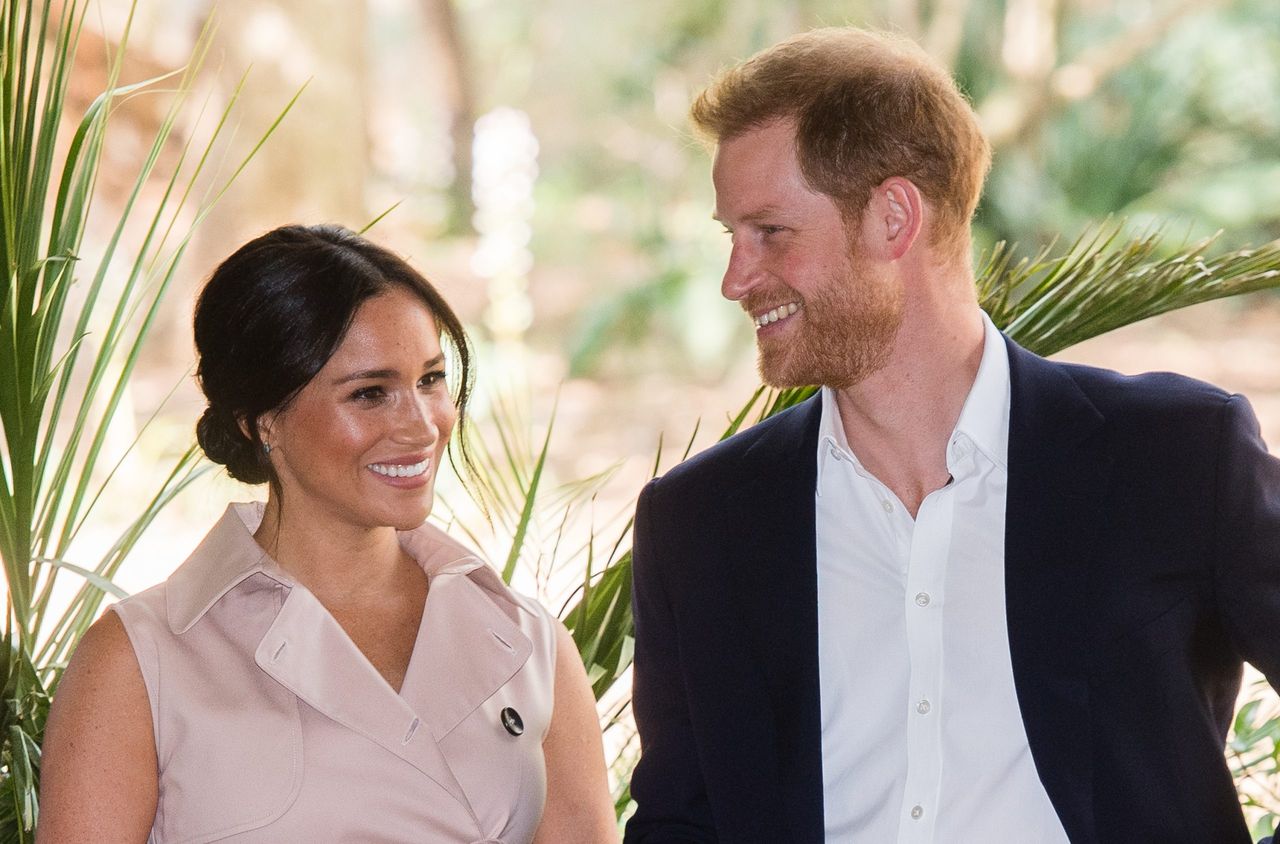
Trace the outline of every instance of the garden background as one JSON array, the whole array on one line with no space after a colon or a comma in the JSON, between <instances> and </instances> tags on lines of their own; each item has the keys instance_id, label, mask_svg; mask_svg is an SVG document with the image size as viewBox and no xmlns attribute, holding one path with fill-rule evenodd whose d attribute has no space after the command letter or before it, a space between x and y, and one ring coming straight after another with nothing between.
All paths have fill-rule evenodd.
<instances>
[{"instance_id":1,"label":"garden background","mask_svg":"<svg viewBox=\"0 0 1280 844\"><path fill-rule=\"evenodd\" d=\"M1272 0L885 0L879 2L659 0L636 4L551 0L159 0L32 3L4 0L4 19L50 9L48 44L56 44L57 22L85 12L69 72L56 149L74 148L76 125L102 91L194 68L111 99L69 301L73 311L105 252L101 297L143 297L173 267L135 361L104 357L103 379L126 377L87 482L97 496L56 556L64 565L34 569L52 607L95 608L75 567L109 574L128 593L164 579L231 500L258 495L215 471L201 471L161 510L124 559L102 565L189 446L203 405L191 375L190 312L200 284L218 261L247 239L284 222L342 222L403 254L439 286L466 322L479 350L476 420L486 459L479 489L493 520L487 523L457 480L444 477L438 518L479 546L515 583L559 610L577 605L585 577L605 587L572 627L593 668L621 809L636 748L627 710L625 584L598 580L605 565L624 559L631 505L645 479L721 436L756 389L751 324L717 292L729 241L713 221L708 154L690 137L684 117L691 99L717 68L810 25L852 23L892 28L914 36L957 74L993 141L996 159L976 223L975 261L1006 241L1009 256L1063 255L1118 254L1120 264L1084 265L1083 276L1168 263L1232 268L1250 260L1239 251L1280 239L1280 17ZM1193 306L1073 345L1056 356L1132 372L1170 368L1250 396L1274 452L1280 444L1280 295L1263 291ZM1271 696L1247 684L1243 696L1263 701L1248 712L1234 759L1260 831L1279 807ZM79 346L92 356L110 330L110 308L94 307ZM192 238L156 246L156 215ZM6 480L14 472L12 420L4 418ZM66 652L55 651L40 675L51 686ZM123 336L135 335L149 304L121 321ZM191 188L190 202L175 202L170 177ZM10 779L22 763L8 743L3 761ZM1117 325L1142 314L1111 303ZM135 254L149 255L134 287Z\"/></svg>"}]
</instances>

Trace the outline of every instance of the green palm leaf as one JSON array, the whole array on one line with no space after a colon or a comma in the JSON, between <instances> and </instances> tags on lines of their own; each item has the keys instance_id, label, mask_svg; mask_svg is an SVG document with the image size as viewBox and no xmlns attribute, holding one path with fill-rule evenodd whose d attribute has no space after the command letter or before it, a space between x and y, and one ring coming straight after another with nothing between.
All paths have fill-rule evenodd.
<instances>
[{"instance_id":1,"label":"green palm leaf","mask_svg":"<svg viewBox=\"0 0 1280 844\"><path fill-rule=\"evenodd\" d=\"M38 816L39 742L48 701L69 653L98 612L105 594L120 594L110 580L161 509L205 470L194 447L186 449L137 515L95 561L74 560L74 540L112 490L117 470L130 453L108 455L108 436L127 395L130 379L193 231L293 105L292 100L230 175L209 174L212 150L221 140L239 96L239 87L201 147L185 140L171 173L157 180L162 153L175 147L175 130L210 42L206 28L187 67L154 79L123 85L120 78L136 4L130 3L121 41L108 62L106 88L78 118L67 113L66 95L87 2L5 2L0 17L0 349L0 550L9 596L3 653L8 681L0 727L0 841L29 841ZM168 105L101 252L90 257L81 250L110 120L120 102L144 92L168 94ZM54 584L69 574L82 582L66 608L53 608ZM164 189L153 205L143 209L144 188L159 182ZM67 122L75 128L60 157L57 136ZM126 232L141 229L141 242L126 255ZM200 195L212 175L214 189Z\"/></svg>"}]
</instances>

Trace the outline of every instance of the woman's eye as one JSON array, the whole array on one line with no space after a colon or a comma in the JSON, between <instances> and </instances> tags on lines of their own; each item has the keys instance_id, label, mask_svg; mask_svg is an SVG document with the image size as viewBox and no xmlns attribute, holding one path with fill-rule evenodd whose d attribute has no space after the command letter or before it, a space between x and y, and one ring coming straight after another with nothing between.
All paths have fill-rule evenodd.
<instances>
[{"instance_id":1,"label":"woman's eye","mask_svg":"<svg viewBox=\"0 0 1280 844\"><path fill-rule=\"evenodd\" d=\"M428 387L444 383L446 379L446 370L437 370L425 374L419 382L421 386Z\"/></svg>"},{"instance_id":2,"label":"woman's eye","mask_svg":"<svg viewBox=\"0 0 1280 844\"><path fill-rule=\"evenodd\" d=\"M377 386L361 387L351 394L351 399L359 401L376 401L381 399L386 395L381 387Z\"/></svg>"}]
</instances>

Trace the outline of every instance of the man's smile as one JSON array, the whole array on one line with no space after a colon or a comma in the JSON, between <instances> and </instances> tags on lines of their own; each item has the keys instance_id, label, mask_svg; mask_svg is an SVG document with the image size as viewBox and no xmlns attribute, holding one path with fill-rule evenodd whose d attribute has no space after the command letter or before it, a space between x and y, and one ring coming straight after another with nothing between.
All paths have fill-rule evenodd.
<instances>
[{"instance_id":1,"label":"man's smile","mask_svg":"<svg viewBox=\"0 0 1280 844\"><path fill-rule=\"evenodd\" d=\"M776 307L752 317L757 330L761 329L769 325L786 319L797 312L801 307L800 302L793 302Z\"/></svg>"}]
</instances>

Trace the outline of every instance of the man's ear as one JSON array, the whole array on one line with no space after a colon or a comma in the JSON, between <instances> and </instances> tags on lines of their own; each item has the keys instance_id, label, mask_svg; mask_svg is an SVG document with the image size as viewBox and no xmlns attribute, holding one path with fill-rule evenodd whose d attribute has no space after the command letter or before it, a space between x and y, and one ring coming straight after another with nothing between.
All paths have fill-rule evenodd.
<instances>
[{"instance_id":1,"label":"man's ear","mask_svg":"<svg viewBox=\"0 0 1280 844\"><path fill-rule=\"evenodd\" d=\"M923 227L925 208L923 198L918 188L908 179L895 176L886 180L874 189L871 201L873 215L873 236L879 241L885 257L890 260L898 260L913 246Z\"/></svg>"}]
</instances>

